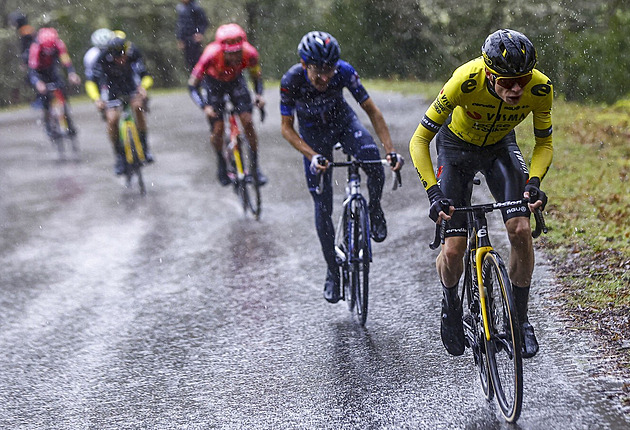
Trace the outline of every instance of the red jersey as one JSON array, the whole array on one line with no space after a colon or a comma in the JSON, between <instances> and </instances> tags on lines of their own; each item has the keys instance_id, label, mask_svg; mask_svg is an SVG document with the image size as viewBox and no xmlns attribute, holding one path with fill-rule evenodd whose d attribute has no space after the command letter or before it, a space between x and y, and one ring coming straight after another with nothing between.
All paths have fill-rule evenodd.
<instances>
[{"instance_id":1,"label":"red jersey","mask_svg":"<svg viewBox=\"0 0 630 430\"><path fill-rule=\"evenodd\" d=\"M54 67L57 59L67 68L72 68L72 63L65 44L60 38L55 42L55 46L49 50L44 50L39 43L36 42L31 44L29 51L28 66L29 68L39 72L44 72Z\"/></svg>"},{"instance_id":2,"label":"red jersey","mask_svg":"<svg viewBox=\"0 0 630 430\"><path fill-rule=\"evenodd\" d=\"M196 78L200 80L206 75L220 81L227 82L233 81L239 77L243 69L248 68L253 69L258 67L259 54L255 47L245 41L242 47L242 59L240 63L234 66L226 66L224 59L224 54L220 43L215 42L209 44L204 50L199 60L192 71L192 75Z\"/></svg>"}]
</instances>

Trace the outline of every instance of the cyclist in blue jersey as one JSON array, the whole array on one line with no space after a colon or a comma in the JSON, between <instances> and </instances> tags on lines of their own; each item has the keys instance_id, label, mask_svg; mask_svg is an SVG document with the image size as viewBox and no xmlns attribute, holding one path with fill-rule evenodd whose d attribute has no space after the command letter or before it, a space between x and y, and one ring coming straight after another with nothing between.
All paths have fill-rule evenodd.
<instances>
[{"instance_id":1,"label":"cyclist in blue jersey","mask_svg":"<svg viewBox=\"0 0 630 430\"><path fill-rule=\"evenodd\" d=\"M314 201L316 229L327 266L327 273L323 295L328 302L335 303L340 300L340 285L339 272L334 249L334 229L332 218L333 196L331 182L332 174L327 169L329 160L333 160L333 147L337 142L341 143L345 150L360 160L380 160L379 150L373 138L344 98L342 89L347 88L355 99L368 115L375 131L383 145L393 170L399 170L402 166L402 157L396 153L384 117L363 86L355 69L348 63L340 59L340 48L336 39L326 32L312 31L303 36L298 47L300 62L289 69L281 79L281 126L283 137L296 149L304 155L304 167L308 187ZM368 177L367 184L369 199L371 234L374 241L381 242L387 237L387 227L380 201L385 178L383 166L378 163L364 169ZM319 173L324 174L325 185L321 194L315 193ZM298 117L299 133L294 129L294 114Z\"/></svg>"}]
</instances>

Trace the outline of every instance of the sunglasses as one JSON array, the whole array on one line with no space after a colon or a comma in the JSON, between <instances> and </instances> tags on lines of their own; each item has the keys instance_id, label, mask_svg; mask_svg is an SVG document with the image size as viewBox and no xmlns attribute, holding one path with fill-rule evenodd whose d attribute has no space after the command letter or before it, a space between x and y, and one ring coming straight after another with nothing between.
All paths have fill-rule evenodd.
<instances>
[{"instance_id":1,"label":"sunglasses","mask_svg":"<svg viewBox=\"0 0 630 430\"><path fill-rule=\"evenodd\" d=\"M329 76L334 75L337 71L337 66L335 65L330 65L326 64L322 65L309 64L307 67L315 73L320 76Z\"/></svg>"},{"instance_id":2,"label":"sunglasses","mask_svg":"<svg viewBox=\"0 0 630 430\"><path fill-rule=\"evenodd\" d=\"M498 76L493 74L496 83L500 86L506 89L513 89L514 85L518 84L520 88L524 88L532 79L532 72L528 73L528 74L516 77L504 77Z\"/></svg>"}]
</instances>

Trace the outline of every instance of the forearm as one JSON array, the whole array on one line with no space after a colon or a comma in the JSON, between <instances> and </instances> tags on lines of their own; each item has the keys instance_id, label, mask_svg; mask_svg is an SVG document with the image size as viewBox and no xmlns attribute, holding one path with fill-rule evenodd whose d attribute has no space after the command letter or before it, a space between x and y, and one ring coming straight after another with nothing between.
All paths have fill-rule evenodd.
<instances>
[{"instance_id":1,"label":"forearm","mask_svg":"<svg viewBox=\"0 0 630 430\"><path fill-rule=\"evenodd\" d=\"M421 124L419 124L409 143L409 149L412 160L423 186L427 190L432 186L437 184L437 180L434 171L429 149L431 140L435 134L427 129Z\"/></svg>"},{"instance_id":2,"label":"forearm","mask_svg":"<svg viewBox=\"0 0 630 430\"><path fill-rule=\"evenodd\" d=\"M533 151L529 177L537 177L542 180L546 174L551 164L553 156L553 149L551 136L544 138L537 138L535 146Z\"/></svg>"},{"instance_id":3,"label":"forearm","mask_svg":"<svg viewBox=\"0 0 630 430\"><path fill-rule=\"evenodd\" d=\"M293 117L282 116L282 124L281 128L282 136L297 150L309 159L318 154L316 153L298 134L293 126Z\"/></svg>"}]
</instances>

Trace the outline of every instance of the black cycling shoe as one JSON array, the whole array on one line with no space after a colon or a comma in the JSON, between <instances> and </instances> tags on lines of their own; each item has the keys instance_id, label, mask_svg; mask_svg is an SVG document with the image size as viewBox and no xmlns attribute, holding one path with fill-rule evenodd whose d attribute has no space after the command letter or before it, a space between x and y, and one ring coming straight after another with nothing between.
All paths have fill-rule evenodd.
<instances>
[{"instance_id":1,"label":"black cycling shoe","mask_svg":"<svg viewBox=\"0 0 630 430\"><path fill-rule=\"evenodd\" d=\"M386 239L387 235L387 226L384 214L379 203L370 208L369 215L370 213L370 221L371 235L372 239L376 242L382 242Z\"/></svg>"},{"instance_id":2,"label":"black cycling shoe","mask_svg":"<svg viewBox=\"0 0 630 430\"><path fill-rule=\"evenodd\" d=\"M144 152L145 159L147 163L152 163L155 161L154 157L151 152L147 149L145 149Z\"/></svg>"},{"instance_id":3,"label":"black cycling shoe","mask_svg":"<svg viewBox=\"0 0 630 430\"><path fill-rule=\"evenodd\" d=\"M452 292L448 289L444 288L442 304L441 328L440 332L443 345L451 355L458 356L464 354L465 344L465 339L462 320L462 308L456 287Z\"/></svg>"},{"instance_id":4,"label":"black cycling shoe","mask_svg":"<svg viewBox=\"0 0 630 430\"><path fill-rule=\"evenodd\" d=\"M268 178L258 169L256 169L256 175L259 187L264 185L268 182Z\"/></svg>"},{"instance_id":5,"label":"black cycling shoe","mask_svg":"<svg viewBox=\"0 0 630 430\"><path fill-rule=\"evenodd\" d=\"M324 298L330 303L336 303L341 299L340 292L340 278L338 270L332 271L328 268L327 276L324 288Z\"/></svg>"},{"instance_id":6,"label":"black cycling shoe","mask_svg":"<svg viewBox=\"0 0 630 430\"><path fill-rule=\"evenodd\" d=\"M125 162L124 158L122 154L116 154L116 158L114 168L114 173L117 175L121 175L125 173Z\"/></svg>"},{"instance_id":7,"label":"black cycling shoe","mask_svg":"<svg viewBox=\"0 0 630 430\"><path fill-rule=\"evenodd\" d=\"M522 345L522 358L530 358L535 356L539 350L539 346L536 338L534 332L533 326L528 322L521 323Z\"/></svg>"},{"instance_id":8,"label":"black cycling shoe","mask_svg":"<svg viewBox=\"0 0 630 430\"><path fill-rule=\"evenodd\" d=\"M221 184L221 185L226 186L232 183L230 179L227 174L227 169L225 160L221 154L218 154L218 166L217 175L218 179Z\"/></svg>"},{"instance_id":9,"label":"black cycling shoe","mask_svg":"<svg viewBox=\"0 0 630 430\"><path fill-rule=\"evenodd\" d=\"M259 170L255 170L257 174L253 175L247 175L245 180L249 183L255 180L257 180L258 185L261 186L265 185L268 181L268 178Z\"/></svg>"},{"instance_id":10,"label":"black cycling shoe","mask_svg":"<svg viewBox=\"0 0 630 430\"><path fill-rule=\"evenodd\" d=\"M535 336L533 326L529 323L528 314L529 287L513 287L513 293L515 301L519 324L520 325L522 341L522 358L530 358L536 355L539 349L539 345Z\"/></svg>"}]
</instances>

